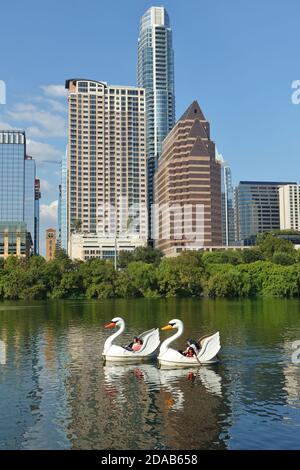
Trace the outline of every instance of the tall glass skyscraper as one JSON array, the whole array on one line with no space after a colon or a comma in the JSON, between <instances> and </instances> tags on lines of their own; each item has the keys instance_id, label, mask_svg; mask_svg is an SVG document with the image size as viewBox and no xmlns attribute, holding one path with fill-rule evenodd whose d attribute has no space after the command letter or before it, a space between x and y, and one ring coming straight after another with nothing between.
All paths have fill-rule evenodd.
<instances>
[{"instance_id":1,"label":"tall glass skyscraper","mask_svg":"<svg viewBox=\"0 0 300 470\"><path fill-rule=\"evenodd\" d=\"M24 221L26 222L28 231L31 235L34 248L34 253L35 251L35 211L36 207L35 202L35 187L36 171L36 167L35 160L32 159L32 157L26 156L25 161L25 169L24 192Z\"/></svg>"},{"instance_id":2,"label":"tall glass skyscraper","mask_svg":"<svg viewBox=\"0 0 300 470\"><path fill-rule=\"evenodd\" d=\"M164 7L150 7L141 18L138 42L138 65L137 76L138 86L145 88L146 94L146 120L147 142L147 161L148 183L148 210L154 202L154 176L157 166L157 162L162 150L162 143L165 138L173 127L175 123L174 67L174 56L172 42L172 31L170 27L169 17Z\"/></svg>"},{"instance_id":3,"label":"tall glass skyscraper","mask_svg":"<svg viewBox=\"0 0 300 470\"><path fill-rule=\"evenodd\" d=\"M234 192L232 182L232 178L231 169L227 162L225 162L222 155L216 151L216 157L219 162L221 166L221 187L222 209L222 244L226 246L230 246L235 244L235 236L234 213Z\"/></svg>"},{"instance_id":4,"label":"tall glass skyscraper","mask_svg":"<svg viewBox=\"0 0 300 470\"><path fill-rule=\"evenodd\" d=\"M21 131L0 131L0 221L4 221L17 222L24 221L24 190L25 168L26 143L25 132Z\"/></svg>"},{"instance_id":5,"label":"tall glass skyscraper","mask_svg":"<svg viewBox=\"0 0 300 470\"><path fill-rule=\"evenodd\" d=\"M26 137L24 131L12 130L0 130L0 222L6 223L21 222L26 222L27 230L31 236L34 252L38 254L38 237L37 228L39 224L39 205L36 201L36 197L40 198L40 192L36 190L36 166L35 161L32 157L26 156Z\"/></svg>"}]
</instances>

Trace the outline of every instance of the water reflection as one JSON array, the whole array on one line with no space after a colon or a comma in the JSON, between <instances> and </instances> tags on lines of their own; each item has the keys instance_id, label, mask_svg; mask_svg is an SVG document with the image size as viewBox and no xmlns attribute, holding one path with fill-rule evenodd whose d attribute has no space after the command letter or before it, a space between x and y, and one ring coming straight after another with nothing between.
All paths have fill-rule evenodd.
<instances>
[{"instance_id":1,"label":"water reflection","mask_svg":"<svg viewBox=\"0 0 300 470\"><path fill-rule=\"evenodd\" d=\"M85 302L51 302L28 305L0 304L0 339L5 346L0 352L0 449L59 449L64 448L85 449L185 449L202 448L211 449L234 448L300 448L300 437L298 431L300 424L300 366L291 362L292 342L300 339L300 303L295 301L247 301L243 302L179 300L161 301L142 301ZM107 336L102 327L104 322L118 314L128 320L128 330L122 341L129 341L136 332L164 324L170 318L175 316L183 320L186 328L185 336L200 336L217 328L221 332L223 362L219 365L194 369L158 369L156 364L126 365L107 364L104 368L101 358L103 344ZM183 337L176 345L180 350L184 345Z\"/></svg>"}]
</instances>

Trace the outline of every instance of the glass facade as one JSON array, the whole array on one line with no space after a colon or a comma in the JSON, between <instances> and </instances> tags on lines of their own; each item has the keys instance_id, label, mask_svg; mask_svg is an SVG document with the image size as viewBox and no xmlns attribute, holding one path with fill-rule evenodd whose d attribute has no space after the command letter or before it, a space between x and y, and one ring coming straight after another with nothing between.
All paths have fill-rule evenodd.
<instances>
[{"instance_id":1,"label":"glass facade","mask_svg":"<svg viewBox=\"0 0 300 470\"><path fill-rule=\"evenodd\" d=\"M241 241L245 244L251 243L251 239L259 233L280 229L279 191L279 188L284 185L297 183L285 182L267 182L245 181L241 181L235 191L236 234L237 240Z\"/></svg>"},{"instance_id":2,"label":"glass facade","mask_svg":"<svg viewBox=\"0 0 300 470\"><path fill-rule=\"evenodd\" d=\"M0 131L0 221L24 221L24 192L25 170L25 156L26 148L25 133L20 131Z\"/></svg>"},{"instance_id":3,"label":"glass facade","mask_svg":"<svg viewBox=\"0 0 300 470\"><path fill-rule=\"evenodd\" d=\"M35 198L35 189L36 169L36 165L34 160L30 157L26 157L25 162L25 171L24 194L24 221L26 222L28 231L31 235L33 244L34 253L36 253L35 226L35 213L36 209Z\"/></svg>"},{"instance_id":4,"label":"glass facade","mask_svg":"<svg viewBox=\"0 0 300 470\"><path fill-rule=\"evenodd\" d=\"M221 186L222 208L222 244L226 246L234 245L235 241L234 216L234 196L233 191L232 178L230 166L223 161L221 161Z\"/></svg>"},{"instance_id":5,"label":"glass facade","mask_svg":"<svg viewBox=\"0 0 300 470\"><path fill-rule=\"evenodd\" d=\"M30 247L31 244L29 239L30 235L28 234L27 229L26 223L22 222L16 222L4 223L0 222L0 258L5 258L11 255L15 255L24 257L29 255Z\"/></svg>"},{"instance_id":6,"label":"glass facade","mask_svg":"<svg viewBox=\"0 0 300 470\"><path fill-rule=\"evenodd\" d=\"M24 131L5 130L0 132L0 222L10 223L15 222L19 223L24 222L27 226L27 230L30 234L32 240L34 253L38 253L39 203L35 197L40 198L40 192L36 190L36 167L35 160L26 155L26 139Z\"/></svg>"},{"instance_id":7,"label":"glass facade","mask_svg":"<svg viewBox=\"0 0 300 470\"><path fill-rule=\"evenodd\" d=\"M138 41L138 65L137 76L138 86L145 88L146 94L146 116L147 150L148 194L148 198L149 216L151 213L150 209L154 201L154 177L157 167L157 162L162 150L162 142L174 125L175 121L174 67L174 56L172 42L172 31L170 27L169 17L164 7L152 7L146 11L141 19L139 36Z\"/></svg>"}]
</instances>

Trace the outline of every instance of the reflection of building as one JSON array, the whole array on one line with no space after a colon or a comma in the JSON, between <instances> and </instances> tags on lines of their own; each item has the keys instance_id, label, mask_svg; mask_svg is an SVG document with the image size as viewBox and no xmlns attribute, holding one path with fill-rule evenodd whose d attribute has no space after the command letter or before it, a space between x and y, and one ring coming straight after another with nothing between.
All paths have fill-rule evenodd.
<instances>
[{"instance_id":1,"label":"reflection of building","mask_svg":"<svg viewBox=\"0 0 300 470\"><path fill-rule=\"evenodd\" d=\"M155 245L167 255L175 255L184 249L200 249L205 246L222 246L221 219L221 168L216 159L214 142L210 138L210 127L197 102L194 101L176 124L163 143L163 151L158 164L158 169L155 180L156 201L156 224Z\"/></svg>"},{"instance_id":2,"label":"reflection of building","mask_svg":"<svg viewBox=\"0 0 300 470\"><path fill-rule=\"evenodd\" d=\"M286 356L286 364L283 368L284 384L283 388L286 393L286 400L288 404L293 406L299 409L300 407L299 399L300 393L300 378L299 369L300 347L300 343L296 341L296 348L294 347L292 342L284 341L284 348ZM297 362L293 362L296 360Z\"/></svg>"},{"instance_id":3,"label":"reflection of building","mask_svg":"<svg viewBox=\"0 0 300 470\"><path fill-rule=\"evenodd\" d=\"M46 260L48 261L54 259L56 250L56 230L51 228L50 228L46 230Z\"/></svg>"},{"instance_id":4,"label":"reflection of building","mask_svg":"<svg viewBox=\"0 0 300 470\"><path fill-rule=\"evenodd\" d=\"M102 240L118 238L130 226L134 224L133 242L129 233L127 244L135 247L135 239L138 238L140 243L146 244L147 238L146 197L147 190L146 171L145 95L143 89L123 86L110 86L103 82L88 80L70 79L65 83L69 93L68 101L69 105L68 177L68 233L79 231L84 234L97 234Z\"/></svg>"},{"instance_id":5,"label":"reflection of building","mask_svg":"<svg viewBox=\"0 0 300 470\"><path fill-rule=\"evenodd\" d=\"M162 142L174 125L175 121L174 67L174 57L172 42L172 31L170 27L169 17L164 7L150 7L141 18L138 42L138 86L145 88L146 96L147 124L147 156L148 178L148 194L149 216L151 205L154 201L154 174L156 170L157 161L162 151Z\"/></svg>"},{"instance_id":6,"label":"reflection of building","mask_svg":"<svg viewBox=\"0 0 300 470\"><path fill-rule=\"evenodd\" d=\"M39 209L38 199L40 198L40 192L36 188L37 183L36 176L36 168L35 161L32 157L26 156L26 139L24 131L10 130L5 131L0 131L0 222L10 223L14 222L27 224L27 230L30 234L32 241L34 254L39 252L38 241Z\"/></svg>"},{"instance_id":7,"label":"reflection of building","mask_svg":"<svg viewBox=\"0 0 300 470\"><path fill-rule=\"evenodd\" d=\"M30 233L27 230L26 224L23 222L13 222L1 223L0 221L0 257L5 259L9 256L12 255L20 257L26 257L30 256L32 247L32 241Z\"/></svg>"},{"instance_id":8,"label":"reflection of building","mask_svg":"<svg viewBox=\"0 0 300 470\"><path fill-rule=\"evenodd\" d=\"M299 231L300 227L300 185L294 184L290 184L279 187L279 192L280 216L280 229L283 230L290 229Z\"/></svg>"},{"instance_id":9,"label":"reflection of building","mask_svg":"<svg viewBox=\"0 0 300 470\"><path fill-rule=\"evenodd\" d=\"M279 196L278 191L280 186L293 184L297 183L278 182L241 181L235 190L236 235L237 240L244 241L260 233L280 229L279 200Z\"/></svg>"}]
</instances>

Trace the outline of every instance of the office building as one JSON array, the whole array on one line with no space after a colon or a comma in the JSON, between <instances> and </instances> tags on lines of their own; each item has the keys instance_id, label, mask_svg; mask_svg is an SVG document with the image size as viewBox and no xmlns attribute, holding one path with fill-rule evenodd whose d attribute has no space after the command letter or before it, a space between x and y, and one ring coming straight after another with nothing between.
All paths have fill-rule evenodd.
<instances>
[{"instance_id":1,"label":"office building","mask_svg":"<svg viewBox=\"0 0 300 470\"><path fill-rule=\"evenodd\" d=\"M286 185L296 185L296 183L284 182L277 182L241 181L235 190L235 204L236 226L236 239L245 244L252 243L258 233L266 232L280 229L279 194L279 187Z\"/></svg>"},{"instance_id":2,"label":"office building","mask_svg":"<svg viewBox=\"0 0 300 470\"><path fill-rule=\"evenodd\" d=\"M38 255L39 252L39 199L41 198L40 187L40 180L36 178L36 164L34 159L30 156L26 155L25 160L25 178L24 199L24 221L26 222L28 231L31 235L33 244L33 252Z\"/></svg>"},{"instance_id":3,"label":"office building","mask_svg":"<svg viewBox=\"0 0 300 470\"><path fill-rule=\"evenodd\" d=\"M280 230L294 230L299 231L300 227L300 186L297 184L290 184L279 187L279 196L280 218Z\"/></svg>"},{"instance_id":4,"label":"office building","mask_svg":"<svg viewBox=\"0 0 300 470\"><path fill-rule=\"evenodd\" d=\"M147 122L147 162L148 184L148 196L149 216L151 213L150 208L154 201L154 174L157 168L157 162L162 150L162 142L174 125L175 121L174 67L174 57L172 41L172 32L168 15L165 7L150 7L141 18L138 42L138 56L137 79L138 86L145 88L146 98ZM148 219L150 224L151 218Z\"/></svg>"},{"instance_id":5,"label":"office building","mask_svg":"<svg viewBox=\"0 0 300 470\"><path fill-rule=\"evenodd\" d=\"M5 259L9 256L16 256L21 258L30 256L32 252L32 241L31 236L27 229L26 223L22 222L0 222L0 258Z\"/></svg>"},{"instance_id":6,"label":"office building","mask_svg":"<svg viewBox=\"0 0 300 470\"><path fill-rule=\"evenodd\" d=\"M39 201L41 198L40 183L40 179L36 178L35 181L35 204L34 225L34 241L35 253L39 255L39 240L40 220L40 205Z\"/></svg>"},{"instance_id":7,"label":"office building","mask_svg":"<svg viewBox=\"0 0 300 470\"><path fill-rule=\"evenodd\" d=\"M61 161L61 183L59 187L59 199L58 216L59 234L58 238L59 242L59 247L67 252L68 250L68 170L67 149Z\"/></svg>"},{"instance_id":8,"label":"office building","mask_svg":"<svg viewBox=\"0 0 300 470\"><path fill-rule=\"evenodd\" d=\"M0 132L0 221L15 221L19 222L24 221L24 207L25 193L24 195L26 144L25 132L21 131L1 131Z\"/></svg>"},{"instance_id":9,"label":"office building","mask_svg":"<svg viewBox=\"0 0 300 470\"><path fill-rule=\"evenodd\" d=\"M52 228L50 228L46 230L46 260L49 261L54 259L55 258L56 246L56 230Z\"/></svg>"},{"instance_id":10,"label":"office building","mask_svg":"<svg viewBox=\"0 0 300 470\"><path fill-rule=\"evenodd\" d=\"M158 169L155 179L156 202L154 223L155 231L153 235L156 246L169 256L173 256L186 249L201 249L205 247L222 245L221 210L221 167L216 158L214 142L210 138L210 126L195 100L189 107L163 142L163 150L158 165Z\"/></svg>"},{"instance_id":11,"label":"office building","mask_svg":"<svg viewBox=\"0 0 300 470\"><path fill-rule=\"evenodd\" d=\"M147 243L147 217L146 144L145 101L144 89L124 86L111 86L103 82L79 79L72 79L65 82L69 93L69 133L67 157L68 199L67 205L68 253L72 252L70 245L78 233L82 233L86 238L90 233L93 240L102 240L100 244L107 240L127 238L127 245L133 248ZM62 207L64 198L62 184ZM61 222L63 232L63 218Z\"/></svg>"},{"instance_id":12,"label":"office building","mask_svg":"<svg viewBox=\"0 0 300 470\"><path fill-rule=\"evenodd\" d=\"M114 263L117 262L118 253L121 251L132 251L137 247L146 245L143 239L136 238L133 243L127 236L120 236L115 239L112 237L108 237L104 238L96 234L72 233L69 254L69 258L86 261L90 259L97 258L108 260Z\"/></svg>"},{"instance_id":13,"label":"office building","mask_svg":"<svg viewBox=\"0 0 300 470\"><path fill-rule=\"evenodd\" d=\"M33 244L33 252L37 254L39 250L38 243L39 207L38 200L40 197L40 191L35 189L37 184L36 173L36 167L35 160L31 157L26 155L26 137L24 131L12 130L0 130L0 222L10 223L15 222L19 223L25 222L27 226L27 230L30 234Z\"/></svg>"},{"instance_id":14,"label":"office building","mask_svg":"<svg viewBox=\"0 0 300 470\"><path fill-rule=\"evenodd\" d=\"M232 182L231 168L224 160L222 155L216 151L216 157L221 166L221 186L222 208L222 242L223 246L233 246L235 243L235 237L234 214L234 194Z\"/></svg>"}]
</instances>

